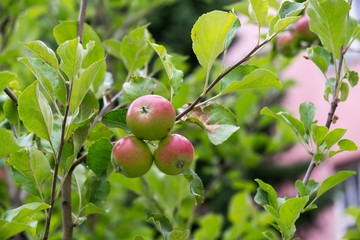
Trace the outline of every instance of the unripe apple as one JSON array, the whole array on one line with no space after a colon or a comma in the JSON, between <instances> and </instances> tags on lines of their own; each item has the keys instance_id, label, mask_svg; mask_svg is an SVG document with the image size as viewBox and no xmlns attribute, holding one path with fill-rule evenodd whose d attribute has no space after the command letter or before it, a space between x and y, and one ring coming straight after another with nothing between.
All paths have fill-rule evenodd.
<instances>
[{"instance_id":1,"label":"unripe apple","mask_svg":"<svg viewBox=\"0 0 360 240\"><path fill-rule=\"evenodd\" d=\"M285 56L289 57L293 57L294 56L298 53L299 49L297 38L297 35L292 32L285 32L283 33L278 35L276 39L276 47L277 51Z\"/></svg>"},{"instance_id":2,"label":"unripe apple","mask_svg":"<svg viewBox=\"0 0 360 240\"><path fill-rule=\"evenodd\" d=\"M310 30L309 25L309 17L305 15L306 16L301 17L295 24L295 30L299 39L302 40L306 41L311 42L315 41L317 39L317 35Z\"/></svg>"},{"instance_id":3,"label":"unripe apple","mask_svg":"<svg viewBox=\"0 0 360 240\"><path fill-rule=\"evenodd\" d=\"M131 103L127 112L126 118L127 126L135 136L141 139L150 140L159 140L168 135L172 129L175 123L176 114L174 108L170 102L166 99L160 96L156 95L146 95L138 98Z\"/></svg>"},{"instance_id":4,"label":"unripe apple","mask_svg":"<svg viewBox=\"0 0 360 240\"><path fill-rule=\"evenodd\" d=\"M147 144L134 136L128 136L121 139L114 144L112 151L111 159L115 170L130 178L134 178L139 177L143 175L151 168L153 160L153 156Z\"/></svg>"},{"instance_id":5,"label":"unripe apple","mask_svg":"<svg viewBox=\"0 0 360 240\"><path fill-rule=\"evenodd\" d=\"M190 166L193 160L194 156L194 149L192 143L188 139L181 135L177 134L173 134L166 137L160 141L158 146L154 153L154 161L157 167L164 173L170 175L177 175L187 170Z\"/></svg>"}]
</instances>

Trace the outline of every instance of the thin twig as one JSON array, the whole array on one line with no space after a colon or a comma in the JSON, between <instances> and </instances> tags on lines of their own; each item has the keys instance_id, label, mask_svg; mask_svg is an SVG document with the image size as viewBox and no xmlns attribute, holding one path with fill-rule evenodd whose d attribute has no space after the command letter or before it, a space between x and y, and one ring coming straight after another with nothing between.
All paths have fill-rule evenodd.
<instances>
[{"instance_id":1,"label":"thin twig","mask_svg":"<svg viewBox=\"0 0 360 240\"><path fill-rule=\"evenodd\" d=\"M86 14L86 10L88 2L88 0L82 0L80 6L80 10L78 19L78 23L77 34L80 39L81 44L82 42L83 36L83 32L85 20Z\"/></svg>"},{"instance_id":2,"label":"thin twig","mask_svg":"<svg viewBox=\"0 0 360 240\"><path fill-rule=\"evenodd\" d=\"M14 103L17 107L18 105L18 99L16 95L7 87L4 89L4 91Z\"/></svg>"},{"instance_id":3,"label":"thin twig","mask_svg":"<svg viewBox=\"0 0 360 240\"><path fill-rule=\"evenodd\" d=\"M90 127L91 128L95 126L101 119L103 115L109 111L113 105L114 104L115 104L119 97L119 96L124 92L120 91L115 95L110 99L110 100L100 111L94 120Z\"/></svg>"},{"instance_id":4,"label":"thin twig","mask_svg":"<svg viewBox=\"0 0 360 240\"><path fill-rule=\"evenodd\" d=\"M336 80L334 90L333 97L328 114L325 126L329 129L330 129L336 109L337 109L339 101L338 94L338 89L340 85L342 68L344 60L344 56L348 48L344 48L342 45L340 52L339 63L336 73ZM309 181L312 173L316 167L318 165L317 164L313 156L310 162L302 182L306 185Z\"/></svg>"},{"instance_id":5,"label":"thin twig","mask_svg":"<svg viewBox=\"0 0 360 240\"><path fill-rule=\"evenodd\" d=\"M46 220L45 232L44 235L43 240L47 240L49 236L50 225L53 211L55 202L56 200L56 189L58 174L59 167L64 145L65 143L65 134L67 119L69 114L70 106L71 93L72 87L68 85L66 85L66 89L67 97L66 106L63 121L62 123L61 136L59 148L56 159L55 160L53 177L52 182L51 194L50 201L50 206Z\"/></svg>"},{"instance_id":6,"label":"thin twig","mask_svg":"<svg viewBox=\"0 0 360 240\"><path fill-rule=\"evenodd\" d=\"M183 111L176 116L176 121L180 120L182 117L194 109L197 105L199 103L203 100L205 96L218 82L240 65L246 62L254 55L266 45L275 35L273 35L267 39L262 42L261 44L257 45L243 58L218 76L206 89L203 93L196 98L194 102L193 102Z\"/></svg>"},{"instance_id":7,"label":"thin twig","mask_svg":"<svg viewBox=\"0 0 360 240\"><path fill-rule=\"evenodd\" d=\"M72 218L72 213L71 192L72 174L76 166L84 160L86 155L84 155L73 162L64 179L63 184L61 188L62 204L62 221L63 235L63 239L67 240L71 240L73 237L73 232L74 224ZM85 21L86 11L88 0L82 0L80 5L80 9L78 21L78 25L77 34L81 43L83 39L83 32ZM72 86L70 86L69 96L66 107L65 116L66 119L69 109L72 89ZM61 141L65 140L65 135L62 136ZM65 130L66 125L61 129Z\"/></svg>"}]
</instances>

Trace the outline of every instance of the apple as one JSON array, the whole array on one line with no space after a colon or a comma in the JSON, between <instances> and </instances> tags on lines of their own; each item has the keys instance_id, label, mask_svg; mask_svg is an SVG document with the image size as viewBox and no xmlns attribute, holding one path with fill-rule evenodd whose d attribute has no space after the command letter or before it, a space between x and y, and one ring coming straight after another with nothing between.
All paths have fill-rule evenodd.
<instances>
[{"instance_id":1,"label":"apple","mask_svg":"<svg viewBox=\"0 0 360 240\"><path fill-rule=\"evenodd\" d=\"M317 39L317 35L310 30L309 25L309 17L306 15L302 17L295 23L295 30L299 39L302 40L309 42L312 42L316 40Z\"/></svg>"},{"instance_id":2,"label":"apple","mask_svg":"<svg viewBox=\"0 0 360 240\"><path fill-rule=\"evenodd\" d=\"M156 166L164 173L170 175L177 175L187 170L190 166L193 160L194 156L194 149L192 143L188 139L181 135L177 134L171 134L160 141L157 148L154 152L154 161Z\"/></svg>"},{"instance_id":3,"label":"apple","mask_svg":"<svg viewBox=\"0 0 360 240\"><path fill-rule=\"evenodd\" d=\"M121 173L127 177L132 178L139 177L143 175L151 168L153 161L153 156L147 144L134 136L127 136L117 141L114 145L112 150L111 159L113 165L116 171Z\"/></svg>"},{"instance_id":4,"label":"apple","mask_svg":"<svg viewBox=\"0 0 360 240\"><path fill-rule=\"evenodd\" d=\"M163 138L169 134L173 127L175 123L176 114L175 110L170 101L169 101L163 97L156 95L145 95L138 98L131 103L128 109L126 117L127 126L135 136L141 139L148 140L159 140Z\"/></svg>"}]
</instances>

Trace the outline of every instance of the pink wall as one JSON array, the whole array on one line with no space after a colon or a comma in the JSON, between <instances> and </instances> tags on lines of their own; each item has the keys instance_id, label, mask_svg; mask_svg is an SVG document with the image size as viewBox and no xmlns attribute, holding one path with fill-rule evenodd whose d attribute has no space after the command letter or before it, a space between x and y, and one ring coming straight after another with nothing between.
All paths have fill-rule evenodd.
<instances>
[{"instance_id":1,"label":"pink wall","mask_svg":"<svg viewBox=\"0 0 360 240\"><path fill-rule=\"evenodd\" d=\"M321 125L325 125L327 114L331 105L323 99L323 95L325 84L325 78L321 72L311 61L304 58L307 52L302 52L285 72L280 76L280 80L289 79L293 79L297 81L297 85L291 88L284 100L284 106L298 117L298 108L301 103L307 101L313 102L317 108L315 118ZM345 137L351 139L360 147L360 87L356 86L354 89L350 89L350 93L346 102L341 102L336 110L336 114L339 118L336 124L332 125L331 128L344 128L348 129ZM335 220L339 215L334 213L334 208L329 207L317 215L318 220L314 227L309 226L305 231L299 231L302 240L333 240L340 239ZM255 46L257 37L256 27L243 24L238 34L238 39L228 52L226 57L228 65L232 65L244 56ZM336 167L355 160L360 159L360 151L348 153L341 153L327 161L325 164L316 168L312 176L317 181L321 181L334 172ZM309 158L309 155L299 144L285 153L279 156L279 164L289 164ZM352 57L348 61L349 69L360 72L360 58ZM295 192L292 185L285 183L280 192L285 195L290 196L294 196ZM329 69L328 76L334 76L333 69Z\"/></svg>"}]
</instances>

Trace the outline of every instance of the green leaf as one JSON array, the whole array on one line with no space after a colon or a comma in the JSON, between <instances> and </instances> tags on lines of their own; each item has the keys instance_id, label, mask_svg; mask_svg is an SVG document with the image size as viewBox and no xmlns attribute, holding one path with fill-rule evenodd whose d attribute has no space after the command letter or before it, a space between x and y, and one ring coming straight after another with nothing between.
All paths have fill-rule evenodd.
<instances>
[{"instance_id":1,"label":"green leaf","mask_svg":"<svg viewBox=\"0 0 360 240\"><path fill-rule=\"evenodd\" d=\"M339 145L340 149L348 151L356 151L358 148L356 144L352 141L348 139L343 139L338 142L338 147Z\"/></svg>"},{"instance_id":2,"label":"green leaf","mask_svg":"<svg viewBox=\"0 0 360 240\"><path fill-rule=\"evenodd\" d=\"M279 237L271 231L265 231L264 233L263 231L263 236L268 240L279 240Z\"/></svg>"},{"instance_id":3,"label":"green leaf","mask_svg":"<svg viewBox=\"0 0 360 240\"><path fill-rule=\"evenodd\" d=\"M194 240L204 240L202 239L213 240L218 239L221 233L221 230L223 222L223 217L220 215L212 213L210 213L200 218L199 223L199 227L194 233L194 237L193 235Z\"/></svg>"},{"instance_id":4,"label":"green leaf","mask_svg":"<svg viewBox=\"0 0 360 240\"><path fill-rule=\"evenodd\" d=\"M131 101L132 101L141 96L149 94L154 94L163 96L167 99L168 91L164 85L160 82L154 79L149 77L133 76L129 82L124 83L123 88L126 97Z\"/></svg>"},{"instance_id":5,"label":"green leaf","mask_svg":"<svg viewBox=\"0 0 360 240\"><path fill-rule=\"evenodd\" d=\"M58 85L58 75L55 69L47 64L46 65L43 59L37 58L22 57L17 60L21 62L33 73L33 74L45 90L46 90L48 98L52 98Z\"/></svg>"},{"instance_id":6,"label":"green leaf","mask_svg":"<svg viewBox=\"0 0 360 240\"><path fill-rule=\"evenodd\" d=\"M19 97L18 102L18 108L19 116L28 130L33 132L38 135L38 136L47 140L50 140L51 133L53 125L53 115L50 107L47 101L39 89L38 82L36 81L26 88Z\"/></svg>"},{"instance_id":7,"label":"green leaf","mask_svg":"<svg viewBox=\"0 0 360 240\"><path fill-rule=\"evenodd\" d=\"M1 71L0 74L0 92L2 92L7 86L10 82L16 79L17 75L15 73L7 71Z\"/></svg>"},{"instance_id":8,"label":"green leaf","mask_svg":"<svg viewBox=\"0 0 360 240\"><path fill-rule=\"evenodd\" d=\"M79 107L79 111L76 116L72 124L71 125L71 130L75 130L79 127L81 127L89 124L93 117L95 117L95 116L99 109L99 102L95 95L92 91L88 91L84 97ZM72 131L67 132L72 133Z\"/></svg>"},{"instance_id":9,"label":"green leaf","mask_svg":"<svg viewBox=\"0 0 360 240\"><path fill-rule=\"evenodd\" d=\"M190 231L188 230L174 230L170 232L168 236L169 236L168 239L171 240L185 240L189 239Z\"/></svg>"},{"instance_id":10,"label":"green leaf","mask_svg":"<svg viewBox=\"0 0 360 240\"><path fill-rule=\"evenodd\" d=\"M315 199L317 199L329 190L347 179L352 176L356 174L356 172L354 171L340 171L325 179L321 185L320 189L318 191Z\"/></svg>"},{"instance_id":11,"label":"green leaf","mask_svg":"<svg viewBox=\"0 0 360 240\"><path fill-rule=\"evenodd\" d=\"M220 90L222 93L225 89L230 88L231 88L230 85L234 82L238 82L242 81L245 76L249 74L253 71L257 69L258 69L258 67L254 65L240 65L238 66L228 74L225 76L223 78L220 82ZM236 90L236 88L233 89Z\"/></svg>"},{"instance_id":12,"label":"green leaf","mask_svg":"<svg viewBox=\"0 0 360 240\"><path fill-rule=\"evenodd\" d=\"M250 0L249 9L249 15L253 21L255 21L259 26L268 24L267 23L267 19L266 19L268 12L269 7L268 2L267 0Z\"/></svg>"},{"instance_id":13,"label":"green leaf","mask_svg":"<svg viewBox=\"0 0 360 240\"><path fill-rule=\"evenodd\" d=\"M308 205L303 211L304 212L312 210L319 208L318 207L316 204L312 203Z\"/></svg>"},{"instance_id":14,"label":"green leaf","mask_svg":"<svg viewBox=\"0 0 360 240\"><path fill-rule=\"evenodd\" d=\"M255 179L259 186L257 189L257 192L254 199L256 203L262 206L269 204L270 205L276 210L277 210L279 206L278 205L277 194L274 188L270 185L266 183L259 179Z\"/></svg>"},{"instance_id":15,"label":"green leaf","mask_svg":"<svg viewBox=\"0 0 360 240\"><path fill-rule=\"evenodd\" d=\"M103 115L102 120L101 120L103 124L110 128L115 128L113 127L121 128L127 131L128 131L126 120L127 109L121 108L123 109L117 109L109 112Z\"/></svg>"},{"instance_id":16,"label":"green leaf","mask_svg":"<svg viewBox=\"0 0 360 240\"><path fill-rule=\"evenodd\" d=\"M346 101L347 97L348 99L349 90L349 86L346 82L342 82L340 86L340 101Z\"/></svg>"},{"instance_id":17,"label":"green leaf","mask_svg":"<svg viewBox=\"0 0 360 240\"><path fill-rule=\"evenodd\" d=\"M112 39L104 42L104 44L107 49L108 53L122 60L127 70L131 74L137 69L143 68L145 64L149 62L153 54L153 50L149 43L152 39L151 35L147 29L146 25L137 28L131 31L128 35L124 36L121 42Z\"/></svg>"},{"instance_id":18,"label":"green leaf","mask_svg":"<svg viewBox=\"0 0 360 240\"><path fill-rule=\"evenodd\" d=\"M279 209L279 213L282 224L284 224L285 228L282 228L282 233L286 238L287 239L292 239L293 236L296 230L295 224L296 220L300 217L300 214L309 200L309 199L308 195L304 197L299 197L293 198L286 200L284 204L281 205Z\"/></svg>"},{"instance_id":19,"label":"green leaf","mask_svg":"<svg viewBox=\"0 0 360 240\"><path fill-rule=\"evenodd\" d=\"M239 90L249 89L268 88L272 87L277 88L281 88L282 84L274 73L268 70L263 69L259 69L254 66L244 66L238 67L234 70L235 72L225 77L221 84L222 94L225 94Z\"/></svg>"},{"instance_id":20,"label":"green leaf","mask_svg":"<svg viewBox=\"0 0 360 240\"><path fill-rule=\"evenodd\" d=\"M342 239L354 239L352 240L360 239L360 231L356 229L348 229L342 237Z\"/></svg>"},{"instance_id":21,"label":"green leaf","mask_svg":"<svg viewBox=\"0 0 360 240\"><path fill-rule=\"evenodd\" d=\"M83 48L79 41L79 38L74 38L76 39L68 40L60 44L57 50L57 52L61 59L60 66L60 67L65 73L70 81L75 81L76 77L76 76L81 68L84 60L87 54L93 49L94 45L94 41L90 41L86 46L86 48Z\"/></svg>"},{"instance_id":22,"label":"green leaf","mask_svg":"<svg viewBox=\"0 0 360 240\"><path fill-rule=\"evenodd\" d=\"M298 180L296 181L295 186L301 197L307 196L311 196L312 194L316 192L320 184L312 179L305 185L301 180Z\"/></svg>"},{"instance_id":23,"label":"green leaf","mask_svg":"<svg viewBox=\"0 0 360 240\"><path fill-rule=\"evenodd\" d=\"M328 133L328 128L324 126L320 126L316 125L313 128L312 133L312 137L318 149L323 142L325 137Z\"/></svg>"},{"instance_id":24,"label":"green leaf","mask_svg":"<svg viewBox=\"0 0 360 240\"><path fill-rule=\"evenodd\" d=\"M147 222L154 224L157 229L161 232L164 238L164 239L168 239L168 236L169 234L172 230L172 226L169 220L165 215L158 213L147 212Z\"/></svg>"},{"instance_id":25,"label":"green leaf","mask_svg":"<svg viewBox=\"0 0 360 240\"><path fill-rule=\"evenodd\" d=\"M192 169L189 169L185 172L181 174L185 177L185 178L190 184L190 191L191 193L195 198L197 204L200 204L204 202L204 187L202 181L199 177Z\"/></svg>"},{"instance_id":26,"label":"green leaf","mask_svg":"<svg viewBox=\"0 0 360 240\"><path fill-rule=\"evenodd\" d=\"M84 189L82 190L83 192L86 188L86 193L84 201L91 202L97 205L104 203L104 202L109 195L110 194L111 186L107 178L89 177L86 180Z\"/></svg>"},{"instance_id":27,"label":"green leaf","mask_svg":"<svg viewBox=\"0 0 360 240\"><path fill-rule=\"evenodd\" d=\"M234 225L239 226L243 226L246 222L251 214L250 210L253 206L250 205L251 199L249 199L249 195L247 192L243 191L233 195L228 206L228 218L231 222Z\"/></svg>"},{"instance_id":28,"label":"green leaf","mask_svg":"<svg viewBox=\"0 0 360 240\"><path fill-rule=\"evenodd\" d=\"M237 131L240 127L237 126L237 121L235 115L228 109L221 105L217 104L212 104L207 106L198 108L193 111L192 112L190 117L187 117L186 121L194 123L198 125L206 131L210 141L216 145L220 144L227 140L233 133Z\"/></svg>"},{"instance_id":29,"label":"green leaf","mask_svg":"<svg viewBox=\"0 0 360 240\"><path fill-rule=\"evenodd\" d=\"M133 240L144 240L146 239L142 236L135 236Z\"/></svg>"},{"instance_id":30,"label":"green leaf","mask_svg":"<svg viewBox=\"0 0 360 240\"><path fill-rule=\"evenodd\" d=\"M85 216L93 214L105 214L109 212L110 211L101 208L97 206L92 203L87 203L82 210L82 211Z\"/></svg>"},{"instance_id":31,"label":"green leaf","mask_svg":"<svg viewBox=\"0 0 360 240\"><path fill-rule=\"evenodd\" d=\"M297 20L302 16L298 16L304 9L306 4L302 3L292 2L288 1L284 1L279 9L277 14L271 19L270 24L269 34L268 35L270 36L281 31L291 24Z\"/></svg>"},{"instance_id":32,"label":"green leaf","mask_svg":"<svg viewBox=\"0 0 360 240\"><path fill-rule=\"evenodd\" d=\"M50 106L47 100L40 90L39 85L37 85L36 88L36 95L41 113L47 129L48 136L52 136L51 135L53 128L53 124L54 118L51 107Z\"/></svg>"},{"instance_id":33,"label":"green leaf","mask_svg":"<svg viewBox=\"0 0 360 240\"><path fill-rule=\"evenodd\" d=\"M270 29L269 34L270 36L275 33L281 32L282 31L291 24L297 21L301 16L294 16L283 18L278 17L280 16L276 16L271 20L270 25Z\"/></svg>"},{"instance_id":34,"label":"green leaf","mask_svg":"<svg viewBox=\"0 0 360 240\"><path fill-rule=\"evenodd\" d=\"M102 42L97 34L89 25L85 23L84 25L82 42L82 46L86 47L89 42L96 42L92 49L91 54L87 54L83 62L83 68L86 68L95 62L99 60L104 59L105 55L103 47ZM59 45L65 42L65 41L74 39L78 36L77 32L78 26L78 21L62 21L54 28L53 33L56 41ZM101 86L105 79L106 65L104 64L98 72L97 75L93 81L92 89L97 96L100 94L101 96L105 93L97 92L101 90L100 86Z\"/></svg>"},{"instance_id":35,"label":"green leaf","mask_svg":"<svg viewBox=\"0 0 360 240\"><path fill-rule=\"evenodd\" d=\"M310 131L311 127L315 114L316 108L314 104L310 102L305 102L300 105L299 113L300 111L300 119L303 123L306 131L306 133L310 134Z\"/></svg>"},{"instance_id":36,"label":"green leaf","mask_svg":"<svg viewBox=\"0 0 360 240\"><path fill-rule=\"evenodd\" d=\"M329 149L335 144L342 138L346 131L346 129L338 128L335 129L331 131L326 135L324 140L327 147Z\"/></svg>"},{"instance_id":37,"label":"green leaf","mask_svg":"<svg viewBox=\"0 0 360 240\"><path fill-rule=\"evenodd\" d=\"M9 99L5 101L3 105L3 111L5 116L15 127L20 125L20 123L17 106L15 104L11 99Z\"/></svg>"},{"instance_id":38,"label":"green leaf","mask_svg":"<svg viewBox=\"0 0 360 240\"><path fill-rule=\"evenodd\" d=\"M306 4L302 3L288 1L284 1L281 5L281 6L278 12L279 17L282 19L287 17L296 16L302 12L303 9L304 11L305 5Z\"/></svg>"},{"instance_id":39,"label":"green leaf","mask_svg":"<svg viewBox=\"0 0 360 240\"><path fill-rule=\"evenodd\" d=\"M339 57L340 53L340 49L344 42L345 38L345 34L338 34L348 28L347 27L348 22L347 17L350 7L346 1L342 0L331 0L323 1L319 2L318 0L309 0L309 5L307 11L309 18L309 22L310 30L318 35L322 44L327 51L333 53L335 57Z\"/></svg>"},{"instance_id":40,"label":"green leaf","mask_svg":"<svg viewBox=\"0 0 360 240\"><path fill-rule=\"evenodd\" d=\"M313 47L307 48L308 56L316 65L323 73L326 73L330 64L331 64L331 54L324 48L320 46L315 46Z\"/></svg>"},{"instance_id":41,"label":"green leaf","mask_svg":"<svg viewBox=\"0 0 360 240\"><path fill-rule=\"evenodd\" d=\"M113 146L107 138L101 138L95 142L91 145L88 151L87 162L87 164L91 170L99 176L105 173L110 162L111 156L111 154Z\"/></svg>"},{"instance_id":42,"label":"green leaf","mask_svg":"<svg viewBox=\"0 0 360 240\"><path fill-rule=\"evenodd\" d=\"M56 68L58 67L58 60L55 54L52 49L51 49L43 42L39 40L37 40L24 44L28 47L45 61L53 67Z\"/></svg>"},{"instance_id":43,"label":"green leaf","mask_svg":"<svg viewBox=\"0 0 360 240\"><path fill-rule=\"evenodd\" d=\"M347 68L346 71L346 79L347 77L349 84L350 82L351 87L355 87L358 83L359 79L359 76L357 71L353 71Z\"/></svg>"},{"instance_id":44,"label":"green leaf","mask_svg":"<svg viewBox=\"0 0 360 240\"><path fill-rule=\"evenodd\" d=\"M11 131L8 130L1 127L0 128L0 142L4 144L2 144L0 144L0 159L4 158L5 157L11 153L14 152L20 148L17 144L16 141L16 140ZM5 144L3 143L7 143Z\"/></svg>"},{"instance_id":45,"label":"green leaf","mask_svg":"<svg viewBox=\"0 0 360 240\"><path fill-rule=\"evenodd\" d=\"M199 18L194 25L191 31L192 47L195 54L201 66L209 73L212 66L219 55L225 50L226 44L226 40L229 33L232 29L235 24L239 21L235 15L229 12L220 11L212 11L202 15Z\"/></svg>"},{"instance_id":46,"label":"green leaf","mask_svg":"<svg viewBox=\"0 0 360 240\"><path fill-rule=\"evenodd\" d=\"M356 144L352 141L348 139L343 139L338 142L338 147L339 145L340 150L336 151L330 151L329 156L329 157L333 157L335 155L344 151L356 151L358 148Z\"/></svg>"},{"instance_id":47,"label":"green leaf","mask_svg":"<svg viewBox=\"0 0 360 240\"><path fill-rule=\"evenodd\" d=\"M330 94L333 95L335 91L335 82L336 82L335 78L330 78L326 79L326 86L324 94L324 99L327 101L329 101L329 96Z\"/></svg>"},{"instance_id":48,"label":"green leaf","mask_svg":"<svg viewBox=\"0 0 360 240\"><path fill-rule=\"evenodd\" d=\"M306 186L301 180L297 180L295 183L295 186L298 192L301 197L306 196Z\"/></svg>"},{"instance_id":49,"label":"green leaf","mask_svg":"<svg viewBox=\"0 0 360 240\"><path fill-rule=\"evenodd\" d=\"M71 97L70 104L70 112L74 115L76 115L78 108L82 102L86 94L90 88L93 81L99 70L102 66L104 64L104 60L100 60L95 62L83 71L80 76L77 80L74 80L73 84Z\"/></svg>"},{"instance_id":50,"label":"green leaf","mask_svg":"<svg viewBox=\"0 0 360 240\"><path fill-rule=\"evenodd\" d=\"M300 121L294 117L290 114L286 112L281 112L275 113L268 108L266 107L262 109L260 113L263 115L267 115L268 116L273 117L280 120L284 122L293 129L294 132L301 137L303 137L305 133L305 128L303 122Z\"/></svg>"},{"instance_id":51,"label":"green leaf","mask_svg":"<svg viewBox=\"0 0 360 240\"><path fill-rule=\"evenodd\" d=\"M2 219L0 219L0 234L1 232L0 239L3 240L9 239L13 236L24 231L32 232L36 232L36 230L33 226L26 224L18 222L9 222Z\"/></svg>"},{"instance_id":52,"label":"green leaf","mask_svg":"<svg viewBox=\"0 0 360 240\"><path fill-rule=\"evenodd\" d=\"M153 43L150 43L153 48L158 55L166 71L170 84L172 91L172 95L177 95L177 94L183 83L183 72L177 69L176 69L174 60L172 56L168 54L164 46Z\"/></svg>"},{"instance_id":53,"label":"green leaf","mask_svg":"<svg viewBox=\"0 0 360 240\"><path fill-rule=\"evenodd\" d=\"M44 198L43 193L46 186L45 183L50 183L48 182L51 178L51 168L48 160L42 152L35 148L26 149L16 152L12 153L7 161L8 165L12 166L13 170L13 175L16 182L27 191L34 195Z\"/></svg>"},{"instance_id":54,"label":"green leaf","mask_svg":"<svg viewBox=\"0 0 360 240\"><path fill-rule=\"evenodd\" d=\"M21 206L17 208L7 211L4 215L4 220L9 221L28 222L26 221L32 220L32 219L37 212L47 209L51 206L47 204L42 202L33 202Z\"/></svg>"}]
</instances>

